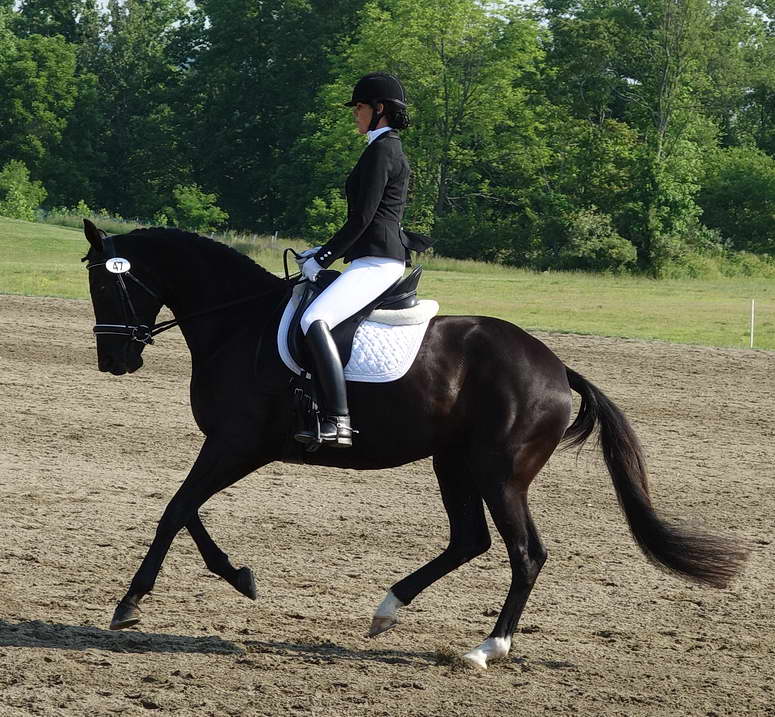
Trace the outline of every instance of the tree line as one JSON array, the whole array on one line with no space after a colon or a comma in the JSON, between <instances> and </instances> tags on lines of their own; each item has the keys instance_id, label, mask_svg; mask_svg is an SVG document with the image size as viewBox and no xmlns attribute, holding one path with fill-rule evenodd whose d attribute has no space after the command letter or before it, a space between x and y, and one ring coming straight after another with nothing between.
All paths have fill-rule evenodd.
<instances>
[{"instance_id":1,"label":"tree line","mask_svg":"<svg viewBox=\"0 0 775 717\"><path fill-rule=\"evenodd\" d=\"M208 230L227 222L231 228L326 240L344 219L343 180L364 146L343 103L359 75L378 69L396 73L406 86L412 122L403 139L413 169L406 225L433 234L440 254L533 267L645 272L659 277L677 264L706 253L775 255L775 29L773 0L544 0L528 6L485 0L117 0L0 0L0 214L22 215L35 207L93 207L121 216Z\"/></svg>"}]
</instances>

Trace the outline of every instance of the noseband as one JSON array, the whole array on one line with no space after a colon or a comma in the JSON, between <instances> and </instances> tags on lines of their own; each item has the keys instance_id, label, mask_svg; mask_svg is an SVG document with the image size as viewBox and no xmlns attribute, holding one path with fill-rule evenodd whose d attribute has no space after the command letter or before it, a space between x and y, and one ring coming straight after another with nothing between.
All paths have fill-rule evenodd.
<instances>
[{"instance_id":1,"label":"noseband","mask_svg":"<svg viewBox=\"0 0 775 717\"><path fill-rule=\"evenodd\" d=\"M124 279L125 275L162 305L165 303L158 292L151 288L131 272L131 265L129 261L117 256L112 236L103 236L102 242L105 261L86 265L87 270L103 267L116 277L124 320L124 324L113 324L97 323L93 328L94 335L120 335L128 337L127 345L135 341L145 345L154 344L153 337L160 333L179 325L181 321L205 315L262 298L276 291L273 289L261 294L233 300L183 317L156 323L152 327L141 323L130 296ZM295 283L289 279L286 262L286 281L290 284ZM281 302L287 298L286 291Z\"/></svg>"}]
</instances>

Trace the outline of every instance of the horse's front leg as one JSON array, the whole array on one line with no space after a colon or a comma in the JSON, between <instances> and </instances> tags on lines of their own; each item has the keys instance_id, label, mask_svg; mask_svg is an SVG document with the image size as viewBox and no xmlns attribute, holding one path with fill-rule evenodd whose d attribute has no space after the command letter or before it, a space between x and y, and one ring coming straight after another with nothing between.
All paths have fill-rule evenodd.
<instances>
[{"instance_id":1,"label":"horse's front leg","mask_svg":"<svg viewBox=\"0 0 775 717\"><path fill-rule=\"evenodd\" d=\"M166 508L157 528L155 537L140 567L132 580L128 591L116 608L110 627L113 631L137 624L140 620L140 602L153 588L164 559L176 534L195 516L201 505L213 495L232 484L260 465L261 461L247 455L236 452L232 446L212 438L207 438L190 472Z\"/></svg>"},{"instance_id":2,"label":"horse's front leg","mask_svg":"<svg viewBox=\"0 0 775 717\"><path fill-rule=\"evenodd\" d=\"M257 592L254 575L251 569L247 567L235 568L231 563L227 554L221 550L207 531L198 514L196 512L186 525L187 529L194 541L208 569L213 573L224 579L239 592L252 600L256 600Z\"/></svg>"}]
</instances>

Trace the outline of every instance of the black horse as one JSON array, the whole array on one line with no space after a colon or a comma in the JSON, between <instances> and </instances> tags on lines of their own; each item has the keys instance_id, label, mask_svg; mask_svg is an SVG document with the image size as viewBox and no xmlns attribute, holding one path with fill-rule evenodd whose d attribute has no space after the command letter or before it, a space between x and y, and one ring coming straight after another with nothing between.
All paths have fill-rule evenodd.
<instances>
[{"instance_id":1,"label":"black horse","mask_svg":"<svg viewBox=\"0 0 775 717\"><path fill-rule=\"evenodd\" d=\"M547 554L528 510L527 493L530 483L560 444L580 447L598 426L602 451L620 503L635 540L650 560L682 576L715 587L725 587L746 561L747 548L735 540L706 534L665 521L655 512L650 501L643 455L636 436L621 411L597 388L561 362L543 343L508 322L488 317L442 315L432 321L415 362L403 379L383 384L349 383L348 390L353 424L359 431L350 450L322 449L303 458L312 464L361 469L393 468L431 455L450 526L450 543L443 552L393 586L373 616L371 636L395 626L397 612L432 583L491 547L484 509L486 505L507 548L512 577L507 597L490 637L464 657L479 667L508 653L512 635ZM279 358L275 336L289 284L230 248L210 239L174 229L149 229L108 237L86 220L90 290L97 324L98 369L117 375L135 372L161 306L166 304L177 319L192 356L191 403L195 419L206 439L190 472L165 510L147 554L115 612L110 628L119 629L138 623L141 599L151 591L174 536L187 527L210 570L252 599L256 597L255 579L249 568L236 569L205 530L197 511L212 496L270 461L299 461L306 454L290 440L293 418L288 387L291 374ZM104 262L118 256L131 262L131 274L110 274ZM571 389L581 395L580 411L571 423Z\"/></svg>"}]
</instances>

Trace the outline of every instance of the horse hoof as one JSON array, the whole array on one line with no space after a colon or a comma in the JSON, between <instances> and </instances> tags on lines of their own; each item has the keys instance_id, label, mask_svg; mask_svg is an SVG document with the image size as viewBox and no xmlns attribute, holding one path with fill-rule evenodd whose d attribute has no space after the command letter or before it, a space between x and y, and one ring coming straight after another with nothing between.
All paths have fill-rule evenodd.
<instances>
[{"instance_id":1,"label":"horse hoof","mask_svg":"<svg viewBox=\"0 0 775 717\"><path fill-rule=\"evenodd\" d=\"M250 599L255 601L257 598L257 589L254 575L251 569L242 566L237 572L237 578L236 587L238 591Z\"/></svg>"},{"instance_id":2,"label":"horse hoof","mask_svg":"<svg viewBox=\"0 0 775 717\"><path fill-rule=\"evenodd\" d=\"M468 665L480 670L487 670L487 657L479 650L473 650L473 651L466 653L462 656L462 660Z\"/></svg>"},{"instance_id":3,"label":"horse hoof","mask_svg":"<svg viewBox=\"0 0 775 717\"><path fill-rule=\"evenodd\" d=\"M511 638L494 637L490 637L476 648L464 654L461 658L470 665L482 670L486 670L488 660L492 660L503 659L508 655L511 644Z\"/></svg>"},{"instance_id":4,"label":"horse hoof","mask_svg":"<svg viewBox=\"0 0 775 717\"><path fill-rule=\"evenodd\" d=\"M398 624L398 620L393 616L380 617L374 616L367 637L372 638L393 628Z\"/></svg>"},{"instance_id":5,"label":"horse hoof","mask_svg":"<svg viewBox=\"0 0 775 717\"><path fill-rule=\"evenodd\" d=\"M141 618L141 612L138 605L129 601L121 600L118 604L115 610L110 626L110 630L121 630L135 625L139 623Z\"/></svg>"}]
</instances>

